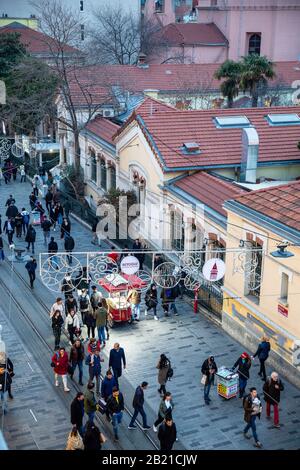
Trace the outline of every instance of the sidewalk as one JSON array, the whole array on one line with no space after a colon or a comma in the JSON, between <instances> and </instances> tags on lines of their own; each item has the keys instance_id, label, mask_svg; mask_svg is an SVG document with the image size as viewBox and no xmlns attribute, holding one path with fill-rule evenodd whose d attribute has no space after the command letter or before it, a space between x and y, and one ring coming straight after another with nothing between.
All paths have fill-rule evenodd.
<instances>
[{"instance_id":1,"label":"sidewalk","mask_svg":"<svg viewBox=\"0 0 300 470\"><path fill-rule=\"evenodd\" d=\"M144 380L149 381L149 388L145 394L146 403L153 417L157 412L160 399L158 392L156 364L161 353L167 354L171 360L174 371L174 377L167 387L173 394L175 406L174 417L182 444L188 449L246 449L253 450L253 439L249 441L245 440L242 433L244 425L242 404L239 399L224 400L217 395L215 386L211 392L212 403L208 408L203 402L203 387L200 383L202 363L209 355L213 354L219 367L223 365L231 367L240 354L244 351L244 347L207 319L201 314L194 314L190 305L183 301L177 300L179 316L161 319L158 323L150 316L141 315L141 321L130 326L126 324L118 325L111 331L111 338L107 347L107 352L116 340L124 347L127 358L128 367L121 380L130 382L132 390ZM257 424L258 437L266 449L298 449L300 440L299 428L300 418L300 391L283 379L286 387L282 395L280 410L280 420L283 427L279 430L272 428L272 422L266 421L264 408L262 418ZM0 187L0 212L4 221L4 205L9 194L14 194L18 208L22 200L27 203L30 190L29 184L23 185L17 183ZM75 251L93 251L90 231L72 219L72 228L71 232L75 239ZM260 395L263 383L257 375L259 363L255 360L250 371L248 387L256 386ZM46 289L37 279L35 288L49 306L54 302L55 294ZM44 250L42 233L38 226L37 235L36 253ZM24 265L16 263L16 268L26 277ZM58 241L59 233L53 232L59 245L59 250L63 250L63 241ZM131 404L132 396L126 395L127 404ZM267 367L267 374L272 371ZM162 316L161 308L158 316Z\"/></svg>"}]
</instances>

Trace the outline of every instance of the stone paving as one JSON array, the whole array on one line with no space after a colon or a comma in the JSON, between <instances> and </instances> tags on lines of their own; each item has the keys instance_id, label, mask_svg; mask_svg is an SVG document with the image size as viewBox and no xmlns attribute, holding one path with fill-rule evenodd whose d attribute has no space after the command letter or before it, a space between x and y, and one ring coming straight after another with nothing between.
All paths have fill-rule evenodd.
<instances>
[{"instance_id":1,"label":"stone paving","mask_svg":"<svg viewBox=\"0 0 300 470\"><path fill-rule=\"evenodd\" d=\"M162 310L158 311L162 321L157 322L150 315L146 318L142 314L140 323L132 325L117 325L112 331L107 350L118 340L125 349L129 366L121 379L122 387L130 385L132 390L143 380L149 381L149 388L146 392L146 406L148 415L154 417L160 404L156 381L157 371L155 367L159 356L163 352L170 357L174 371L174 379L168 383L168 388L173 394L175 404L174 415L178 430L180 440L184 447L190 449L213 449L217 450L246 449L254 449L251 442L244 439L242 432L244 426L242 405L238 397L227 401L217 396L216 387L211 390L211 406L205 406L203 399L203 387L200 383L202 362L212 353L215 357L218 366L231 366L245 348L207 319L204 313L194 314L191 306L184 301L177 301L179 317L162 318ZM272 428L272 422L266 420L264 410L263 415L257 426L258 435L265 449L300 449L300 391L283 378L286 386L280 406L280 419L282 426L280 430ZM22 199L27 201L31 186L27 185L24 193L25 184L14 184L0 187L0 213L4 214L3 206L10 193L14 195L19 207ZM91 237L90 231L72 219L72 234L75 239L76 251L95 250L90 242ZM257 375L259 361L255 360L252 366L248 385L257 387L260 393L262 389L262 382ZM38 279L34 288L50 307L56 295L44 288ZM42 236L38 227L37 251L44 250ZM16 264L18 271L26 275L23 264ZM57 240L60 235L56 231L54 234ZM60 250L63 244L59 241ZM267 369L268 374L272 371Z\"/></svg>"}]
</instances>

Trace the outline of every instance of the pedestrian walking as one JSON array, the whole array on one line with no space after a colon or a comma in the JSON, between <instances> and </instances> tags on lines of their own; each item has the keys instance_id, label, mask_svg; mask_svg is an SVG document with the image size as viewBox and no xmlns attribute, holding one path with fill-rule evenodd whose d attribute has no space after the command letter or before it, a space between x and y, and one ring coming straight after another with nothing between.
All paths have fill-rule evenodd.
<instances>
[{"instance_id":1,"label":"pedestrian walking","mask_svg":"<svg viewBox=\"0 0 300 470\"><path fill-rule=\"evenodd\" d=\"M88 354L85 362L87 366L88 364L89 370L89 378L92 383L95 377L96 380L96 394L100 396L100 383L101 367L101 363L105 360L101 359L100 354L98 350L97 350L92 354Z\"/></svg>"},{"instance_id":2,"label":"pedestrian walking","mask_svg":"<svg viewBox=\"0 0 300 470\"><path fill-rule=\"evenodd\" d=\"M88 422L86 426L86 428L85 433L83 438L84 450L87 451L100 451L102 447L102 443L107 440L103 441L103 436L99 429L94 423L90 422Z\"/></svg>"},{"instance_id":3,"label":"pedestrian walking","mask_svg":"<svg viewBox=\"0 0 300 470\"><path fill-rule=\"evenodd\" d=\"M1 365L0 368L0 396L1 402L3 402L2 408L5 415L7 412L7 399L8 391L10 387L11 381L12 380L9 373L6 368Z\"/></svg>"},{"instance_id":4,"label":"pedestrian walking","mask_svg":"<svg viewBox=\"0 0 300 470\"><path fill-rule=\"evenodd\" d=\"M72 368L72 372L70 375L71 380L73 380L74 373L75 371L77 366L78 366L79 374L79 385L83 386L83 381L82 383L83 375L83 362L85 354L84 349L84 348L80 339L76 339L72 347L71 348L69 356L69 360Z\"/></svg>"},{"instance_id":5,"label":"pedestrian walking","mask_svg":"<svg viewBox=\"0 0 300 470\"><path fill-rule=\"evenodd\" d=\"M89 311L85 313L85 324L87 328L87 339L96 337L95 336L96 322L95 313L90 309Z\"/></svg>"},{"instance_id":6,"label":"pedestrian walking","mask_svg":"<svg viewBox=\"0 0 300 470\"><path fill-rule=\"evenodd\" d=\"M77 314L78 310L78 305L77 301L74 297L72 293L66 298L65 303L65 311L67 315L71 310L74 310Z\"/></svg>"},{"instance_id":7,"label":"pedestrian walking","mask_svg":"<svg viewBox=\"0 0 300 470\"><path fill-rule=\"evenodd\" d=\"M122 421L124 406L124 399L122 394L117 387L113 387L112 395L108 398L107 402L107 406L112 422L114 433L115 441L119 440L118 428Z\"/></svg>"},{"instance_id":8,"label":"pedestrian walking","mask_svg":"<svg viewBox=\"0 0 300 470\"><path fill-rule=\"evenodd\" d=\"M12 197L14 196L10 194L8 199L6 200L5 207L9 207L11 204L15 204L16 201L14 197Z\"/></svg>"},{"instance_id":9,"label":"pedestrian walking","mask_svg":"<svg viewBox=\"0 0 300 470\"><path fill-rule=\"evenodd\" d=\"M55 206L54 213L55 211L57 223L61 226L63 221L63 208L60 203L61 202L57 202ZM56 195L55 193L54 196L54 200L55 202Z\"/></svg>"},{"instance_id":10,"label":"pedestrian walking","mask_svg":"<svg viewBox=\"0 0 300 470\"><path fill-rule=\"evenodd\" d=\"M37 197L38 197L39 191L38 187L39 185L39 179L37 175L35 175L33 180L32 182L33 194Z\"/></svg>"},{"instance_id":11,"label":"pedestrian walking","mask_svg":"<svg viewBox=\"0 0 300 470\"><path fill-rule=\"evenodd\" d=\"M97 307L95 311L95 318L96 326L98 333L98 338L103 348L106 344L105 332L105 328L107 320L107 310L104 306L102 301L99 301Z\"/></svg>"},{"instance_id":12,"label":"pedestrian walking","mask_svg":"<svg viewBox=\"0 0 300 470\"><path fill-rule=\"evenodd\" d=\"M69 214L71 209L71 205L68 198L66 197L65 201L63 205L63 209L65 214L67 218L68 220L69 218Z\"/></svg>"},{"instance_id":13,"label":"pedestrian walking","mask_svg":"<svg viewBox=\"0 0 300 470\"><path fill-rule=\"evenodd\" d=\"M153 427L154 432L157 432L158 428L157 428L159 424L163 422L167 415L170 416L172 415L172 411L174 407L174 405L172 399L172 395L170 392L166 392L163 397L160 403L157 420L154 422Z\"/></svg>"},{"instance_id":14,"label":"pedestrian walking","mask_svg":"<svg viewBox=\"0 0 300 470\"><path fill-rule=\"evenodd\" d=\"M0 261L4 261L5 257L4 252L4 247L3 243L2 236L0 236Z\"/></svg>"},{"instance_id":15,"label":"pedestrian walking","mask_svg":"<svg viewBox=\"0 0 300 470\"><path fill-rule=\"evenodd\" d=\"M261 416L262 409L261 402L258 395L257 396L257 391L255 387L252 387L249 394L245 397L243 401L244 413L244 419L247 424L243 432L245 438L250 439L250 436L247 434L250 428L251 428L253 436L255 441L254 446L259 448L263 447L259 440L257 435L256 428L256 418Z\"/></svg>"},{"instance_id":16,"label":"pedestrian walking","mask_svg":"<svg viewBox=\"0 0 300 470\"><path fill-rule=\"evenodd\" d=\"M96 350L100 352L101 350L101 344L99 340L96 340L96 338L91 338L88 343L87 347L87 351L89 354L93 354L97 351Z\"/></svg>"},{"instance_id":17,"label":"pedestrian walking","mask_svg":"<svg viewBox=\"0 0 300 470\"><path fill-rule=\"evenodd\" d=\"M49 188L45 196L46 208L49 214L50 214L50 210L53 199L53 194Z\"/></svg>"},{"instance_id":18,"label":"pedestrian walking","mask_svg":"<svg viewBox=\"0 0 300 470\"><path fill-rule=\"evenodd\" d=\"M124 349L120 347L119 343L115 343L113 349L111 349L109 359L109 365L112 369L117 382L117 385L119 385L118 380L120 376L121 378L122 372L122 361L123 363L124 370L126 367L126 360L125 356Z\"/></svg>"},{"instance_id":19,"label":"pedestrian walking","mask_svg":"<svg viewBox=\"0 0 300 470\"><path fill-rule=\"evenodd\" d=\"M68 357L64 347L61 347L53 356L52 358L51 367L53 367L55 376L55 386L58 387L59 385L59 380L58 382L59 375L62 379L65 393L71 391L68 387L67 380L67 376L69 364Z\"/></svg>"},{"instance_id":20,"label":"pedestrian walking","mask_svg":"<svg viewBox=\"0 0 300 470\"><path fill-rule=\"evenodd\" d=\"M32 248L32 252L34 255L34 244L36 240L36 232L32 224L33 223L30 223L26 235L25 240L27 243L27 251L31 250L30 249L30 244Z\"/></svg>"},{"instance_id":21,"label":"pedestrian walking","mask_svg":"<svg viewBox=\"0 0 300 470\"><path fill-rule=\"evenodd\" d=\"M72 236L68 235L68 237L66 234L64 241L65 239L64 246L65 250L67 254L67 259L70 266L72 263L72 251L73 251L75 246L75 242Z\"/></svg>"},{"instance_id":22,"label":"pedestrian walking","mask_svg":"<svg viewBox=\"0 0 300 470\"><path fill-rule=\"evenodd\" d=\"M70 344L73 345L74 341L74 336L78 335L80 330L80 323L79 318L77 314L74 310L72 310L67 314L65 322L65 330L68 332L70 340Z\"/></svg>"},{"instance_id":23,"label":"pedestrian walking","mask_svg":"<svg viewBox=\"0 0 300 470\"><path fill-rule=\"evenodd\" d=\"M14 367L13 363L10 359L9 356L8 358L4 352L3 357L3 363L0 364L0 367L2 367L7 371L9 375L11 380L8 383L7 388L7 392L10 399L12 399L14 398L11 391L12 381L13 377L15 376L14 371ZM0 390L1 392L1 388Z\"/></svg>"},{"instance_id":24,"label":"pedestrian walking","mask_svg":"<svg viewBox=\"0 0 300 470\"><path fill-rule=\"evenodd\" d=\"M7 208L6 213L6 217L14 219L18 213L18 209L15 205L14 203L11 203L9 207Z\"/></svg>"},{"instance_id":25,"label":"pedestrian walking","mask_svg":"<svg viewBox=\"0 0 300 470\"><path fill-rule=\"evenodd\" d=\"M99 220L97 219L96 218L92 226L92 230L93 236L91 242L92 244L96 245L101 246L99 242L99 240L97 232L97 228Z\"/></svg>"},{"instance_id":26,"label":"pedestrian walking","mask_svg":"<svg viewBox=\"0 0 300 470\"><path fill-rule=\"evenodd\" d=\"M97 410L97 404L95 396L94 391L95 384L92 382L88 382L86 390L84 396L84 410L85 412L88 416L88 421L93 424L94 417Z\"/></svg>"},{"instance_id":27,"label":"pedestrian walking","mask_svg":"<svg viewBox=\"0 0 300 470\"><path fill-rule=\"evenodd\" d=\"M14 219L15 224L16 236L17 238L21 238L22 234L22 224L23 220L22 216L20 212L19 211Z\"/></svg>"},{"instance_id":28,"label":"pedestrian walking","mask_svg":"<svg viewBox=\"0 0 300 470\"><path fill-rule=\"evenodd\" d=\"M32 192L29 197L29 201L32 212L35 209L36 205L37 198L35 194Z\"/></svg>"},{"instance_id":29,"label":"pedestrian walking","mask_svg":"<svg viewBox=\"0 0 300 470\"><path fill-rule=\"evenodd\" d=\"M279 377L278 372L272 372L270 377L268 377L263 387L264 394L264 398L266 402L266 412L267 418L270 418L271 406L273 406L274 410L274 427L280 430L279 417L279 406L281 391L285 390L284 389L284 385Z\"/></svg>"},{"instance_id":30,"label":"pedestrian walking","mask_svg":"<svg viewBox=\"0 0 300 470\"><path fill-rule=\"evenodd\" d=\"M263 381L266 381L266 375L265 362L268 358L271 347L268 338L265 336L263 336L256 352L252 357L254 359L257 355L260 363L260 369L258 373L259 376L261 376Z\"/></svg>"},{"instance_id":31,"label":"pedestrian walking","mask_svg":"<svg viewBox=\"0 0 300 470\"><path fill-rule=\"evenodd\" d=\"M20 174L21 178L20 179L20 183L25 182L26 182L26 176L25 167L22 163L22 165L20 165L19 170L20 170Z\"/></svg>"},{"instance_id":32,"label":"pedestrian walking","mask_svg":"<svg viewBox=\"0 0 300 470\"><path fill-rule=\"evenodd\" d=\"M48 246L48 254L50 255L49 260L50 267L51 265L53 269L58 270L59 268L58 259L56 255L57 255L58 249L58 245L55 241L54 237L51 237Z\"/></svg>"},{"instance_id":33,"label":"pedestrian walking","mask_svg":"<svg viewBox=\"0 0 300 470\"><path fill-rule=\"evenodd\" d=\"M239 376L239 398L243 398L249 377L249 371L251 367L251 359L247 352L243 352L239 358L237 360L233 366L232 370L235 370L237 367L237 372Z\"/></svg>"},{"instance_id":34,"label":"pedestrian walking","mask_svg":"<svg viewBox=\"0 0 300 470\"><path fill-rule=\"evenodd\" d=\"M45 210L42 206L41 202L39 201L36 202L36 207L35 209L38 213L39 211L40 217L40 223L42 224L44 222L45 218Z\"/></svg>"},{"instance_id":35,"label":"pedestrian walking","mask_svg":"<svg viewBox=\"0 0 300 470\"><path fill-rule=\"evenodd\" d=\"M77 427L75 426L73 426L71 431L68 436L66 448L66 450L74 450L72 451L84 450L84 446L82 438Z\"/></svg>"},{"instance_id":36,"label":"pedestrian walking","mask_svg":"<svg viewBox=\"0 0 300 470\"><path fill-rule=\"evenodd\" d=\"M91 305L93 310L95 311L98 307L99 302L103 301L102 300L102 293L97 290L97 286L93 285L91 289L92 289L92 293L90 299Z\"/></svg>"},{"instance_id":37,"label":"pedestrian walking","mask_svg":"<svg viewBox=\"0 0 300 470\"><path fill-rule=\"evenodd\" d=\"M75 287L71 278L71 277L70 273L67 273L64 278L62 282L61 288L66 300L69 296L73 295L73 293L75 289Z\"/></svg>"},{"instance_id":38,"label":"pedestrian walking","mask_svg":"<svg viewBox=\"0 0 300 470\"><path fill-rule=\"evenodd\" d=\"M214 356L210 356L205 360L202 365L201 371L204 377L205 377L204 390L204 401L208 406L211 400L209 397L210 389L212 384L213 386L214 382L214 378L216 373L218 369L214 359Z\"/></svg>"},{"instance_id":39,"label":"pedestrian walking","mask_svg":"<svg viewBox=\"0 0 300 470\"><path fill-rule=\"evenodd\" d=\"M52 318L52 328L55 341L55 350L58 350L60 346L60 342L61 334L62 327L64 323L64 320L61 314L61 312L60 310L56 310L53 315Z\"/></svg>"},{"instance_id":40,"label":"pedestrian walking","mask_svg":"<svg viewBox=\"0 0 300 470\"><path fill-rule=\"evenodd\" d=\"M23 234L25 235L28 229L30 220L30 215L28 211L23 207L21 211L22 219L22 224Z\"/></svg>"},{"instance_id":41,"label":"pedestrian walking","mask_svg":"<svg viewBox=\"0 0 300 470\"><path fill-rule=\"evenodd\" d=\"M132 321L140 321L140 310L141 298L141 294L139 290L134 288L135 289L130 290L127 297L127 301L131 303L131 309Z\"/></svg>"},{"instance_id":42,"label":"pedestrian walking","mask_svg":"<svg viewBox=\"0 0 300 470\"><path fill-rule=\"evenodd\" d=\"M144 392L148 387L148 382L144 381L136 388L135 393L132 405L134 409L134 412L128 427L128 429L132 430L136 429L135 422L136 419L139 413L141 414L143 422L142 428L143 430L147 430L151 429L151 426L148 426L147 422L147 418L146 414L144 410Z\"/></svg>"},{"instance_id":43,"label":"pedestrian walking","mask_svg":"<svg viewBox=\"0 0 300 470\"><path fill-rule=\"evenodd\" d=\"M55 211L55 206L53 202L50 204L49 213L49 217L53 227L53 231L56 231L57 215Z\"/></svg>"},{"instance_id":44,"label":"pedestrian walking","mask_svg":"<svg viewBox=\"0 0 300 470\"><path fill-rule=\"evenodd\" d=\"M80 269L79 272L77 276L74 281L74 285L76 286L77 290L78 297L81 295L83 290L87 290L85 291L89 292L89 290L91 279L87 272L87 267L83 267L81 271Z\"/></svg>"},{"instance_id":45,"label":"pedestrian walking","mask_svg":"<svg viewBox=\"0 0 300 470\"><path fill-rule=\"evenodd\" d=\"M13 244L13 237L15 228L15 224L13 220L14 219L8 218L9 219L5 221L3 228L3 232L7 234L8 240L8 244L11 245Z\"/></svg>"},{"instance_id":46,"label":"pedestrian walking","mask_svg":"<svg viewBox=\"0 0 300 470\"><path fill-rule=\"evenodd\" d=\"M161 293L162 305L164 312L165 316L169 316L169 310L173 311L174 315L178 315L177 309L175 304L175 300L178 295L178 289L176 285L175 287L165 288L162 289Z\"/></svg>"},{"instance_id":47,"label":"pedestrian walking","mask_svg":"<svg viewBox=\"0 0 300 470\"><path fill-rule=\"evenodd\" d=\"M29 277L31 290L32 289L34 288L34 283L36 276L35 277L35 272L37 268L37 263L35 258L31 256L29 261L26 263L25 268L27 270Z\"/></svg>"},{"instance_id":48,"label":"pedestrian walking","mask_svg":"<svg viewBox=\"0 0 300 470\"><path fill-rule=\"evenodd\" d=\"M66 316L64 308L63 300L61 297L57 297L55 302L54 303L51 307L50 312L50 318L52 318L54 314L57 310L59 310L64 320Z\"/></svg>"},{"instance_id":49,"label":"pedestrian walking","mask_svg":"<svg viewBox=\"0 0 300 470\"><path fill-rule=\"evenodd\" d=\"M60 238L62 239L67 237L70 236L71 228L71 223L65 216L63 219L63 222L61 226L61 234Z\"/></svg>"},{"instance_id":50,"label":"pedestrian walking","mask_svg":"<svg viewBox=\"0 0 300 470\"><path fill-rule=\"evenodd\" d=\"M165 387L167 380L168 376L168 372L171 366L169 359L167 358L165 354L161 354L158 363L156 367L158 370L158 383L161 387L157 391L161 394L165 394L166 392L166 387Z\"/></svg>"},{"instance_id":51,"label":"pedestrian walking","mask_svg":"<svg viewBox=\"0 0 300 470\"><path fill-rule=\"evenodd\" d=\"M102 382L101 387L101 397L107 402L108 398L112 395L113 388L117 386L117 382L110 368L106 373L105 377ZM105 411L107 420L110 421L110 417L108 409L107 410L107 406Z\"/></svg>"},{"instance_id":52,"label":"pedestrian walking","mask_svg":"<svg viewBox=\"0 0 300 470\"><path fill-rule=\"evenodd\" d=\"M41 227L43 231L44 239L44 243L46 246L50 237L50 233L51 227L52 225L50 221L47 217L45 214L43 222L41 223Z\"/></svg>"},{"instance_id":53,"label":"pedestrian walking","mask_svg":"<svg viewBox=\"0 0 300 470\"><path fill-rule=\"evenodd\" d=\"M76 396L72 402L71 405L70 409L71 415L71 425L76 426L81 436L83 436L83 428L84 406L84 394L81 392L77 392Z\"/></svg>"},{"instance_id":54,"label":"pedestrian walking","mask_svg":"<svg viewBox=\"0 0 300 470\"><path fill-rule=\"evenodd\" d=\"M174 444L177 439L177 431L175 423L174 423L171 415L166 415L166 417L163 422L160 426L158 430L158 438L160 442L160 450L162 451L169 452L171 451Z\"/></svg>"},{"instance_id":55,"label":"pedestrian walking","mask_svg":"<svg viewBox=\"0 0 300 470\"><path fill-rule=\"evenodd\" d=\"M91 310L91 307L90 298L88 294L86 289L83 289L82 288L81 293L78 299L79 303L79 307L82 318L82 320L83 324L87 324L85 322L85 318Z\"/></svg>"},{"instance_id":56,"label":"pedestrian walking","mask_svg":"<svg viewBox=\"0 0 300 470\"><path fill-rule=\"evenodd\" d=\"M157 289L155 284L152 284L145 294L145 303L146 307L145 311L145 315L146 317L153 308L154 315L154 319L158 321L157 312L157 306L158 302L157 295Z\"/></svg>"}]
</instances>

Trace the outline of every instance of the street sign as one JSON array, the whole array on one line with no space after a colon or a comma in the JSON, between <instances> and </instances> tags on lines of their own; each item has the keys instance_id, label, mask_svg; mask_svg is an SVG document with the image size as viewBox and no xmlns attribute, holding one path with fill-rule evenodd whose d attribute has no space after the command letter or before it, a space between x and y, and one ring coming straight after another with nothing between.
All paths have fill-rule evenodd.
<instances>
[{"instance_id":1,"label":"street sign","mask_svg":"<svg viewBox=\"0 0 300 470\"><path fill-rule=\"evenodd\" d=\"M202 271L204 278L210 281L214 282L219 280L223 278L225 273L225 263L221 260L217 258L213 258L209 260L204 264Z\"/></svg>"},{"instance_id":2,"label":"street sign","mask_svg":"<svg viewBox=\"0 0 300 470\"><path fill-rule=\"evenodd\" d=\"M136 273L140 268L140 263L138 259L134 256L133 256L130 255L123 258L120 265L121 269L121 272L125 274L132 275Z\"/></svg>"}]
</instances>

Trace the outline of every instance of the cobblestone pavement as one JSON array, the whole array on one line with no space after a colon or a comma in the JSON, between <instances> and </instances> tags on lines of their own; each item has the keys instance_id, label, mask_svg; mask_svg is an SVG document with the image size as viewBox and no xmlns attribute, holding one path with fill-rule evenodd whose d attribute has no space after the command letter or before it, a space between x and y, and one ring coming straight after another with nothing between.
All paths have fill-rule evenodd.
<instances>
[{"instance_id":1,"label":"cobblestone pavement","mask_svg":"<svg viewBox=\"0 0 300 470\"><path fill-rule=\"evenodd\" d=\"M217 450L252 449L253 440L248 441L243 438L242 431L244 426L242 404L238 397L227 401L218 396L215 387L211 391L211 406L205 406L203 399L203 387L200 383L202 361L210 355L214 354L218 366L231 366L245 348L207 319L203 312L195 316L190 305L184 301L177 301L179 317L162 318L162 311L158 312L161 318L158 323L150 315L146 318L142 314L140 322L133 325L117 325L111 332L111 337L106 348L107 352L116 340L125 348L128 366L121 379L121 387L126 389L127 402L130 406L132 390L143 380L149 381L149 388L146 392L146 408L148 416L154 419L159 403L156 380L157 372L155 367L160 353L164 352L170 357L174 371L174 377L167 387L173 394L175 404L174 415L182 445L189 449L213 449ZM272 422L265 419L265 408L261 419L257 424L258 437L266 449L300 449L300 391L283 378L286 386L280 405L280 420L282 426L280 430L272 428ZM9 194L13 194L19 207L22 200L27 200L30 190L29 185L17 184L0 187L0 214L4 214L4 205ZM86 251L95 249L90 243L91 237L90 231L72 219L72 234L75 239L75 251ZM37 278L35 290L49 307L54 300L55 294L46 289ZM258 360L252 364L248 386L256 386L260 394L263 383L258 376ZM38 227L38 236L37 251L44 250L42 236ZM16 264L16 269L25 276L23 264ZM54 234L57 240L59 235L56 231ZM60 241L58 249L63 249ZM49 339L52 334L49 328ZM267 373L272 371L267 367Z\"/></svg>"}]
</instances>

